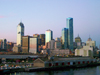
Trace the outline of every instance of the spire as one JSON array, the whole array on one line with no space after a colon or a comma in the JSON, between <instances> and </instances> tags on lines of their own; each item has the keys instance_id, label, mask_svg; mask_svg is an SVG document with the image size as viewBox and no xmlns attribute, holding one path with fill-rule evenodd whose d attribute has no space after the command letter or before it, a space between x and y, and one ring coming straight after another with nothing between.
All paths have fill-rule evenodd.
<instances>
[{"instance_id":1,"label":"spire","mask_svg":"<svg viewBox=\"0 0 100 75\"><path fill-rule=\"evenodd\" d=\"M78 36L79 38L79 33Z\"/></svg>"},{"instance_id":2,"label":"spire","mask_svg":"<svg viewBox=\"0 0 100 75\"><path fill-rule=\"evenodd\" d=\"M92 40L90 36L90 34L88 40L88 41L92 41Z\"/></svg>"}]
</instances>

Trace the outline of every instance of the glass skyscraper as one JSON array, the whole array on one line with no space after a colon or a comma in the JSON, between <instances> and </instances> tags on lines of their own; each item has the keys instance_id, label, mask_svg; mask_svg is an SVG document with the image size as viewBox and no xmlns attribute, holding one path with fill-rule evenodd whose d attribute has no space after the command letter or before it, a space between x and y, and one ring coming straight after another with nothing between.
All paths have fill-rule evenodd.
<instances>
[{"instance_id":1,"label":"glass skyscraper","mask_svg":"<svg viewBox=\"0 0 100 75\"><path fill-rule=\"evenodd\" d=\"M38 51L38 38L34 37L30 37L30 42L29 49L29 53L34 53L35 55Z\"/></svg>"},{"instance_id":2,"label":"glass skyscraper","mask_svg":"<svg viewBox=\"0 0 100 75\"><path fill-rule=\"evenodd\" d=\"M63 28L62 31L62 45L63 49L67 49L68 47L68 29L67 28Z\"/></svg>"},{"instance_id":3,"label":"glass skyscraper","mask_svg":"<svg viewBox=\"0 0 100 75\"><path fill-rule=\"evenodd\" d=\"M22 46L22 36L24 36L24 24L21 22L20 22L17 27L17 45Z\"/></svg>"},{"instance_id":4,"label":"glass skyscraper","mask_svg":"<svg viewBox=\"0 0 100 75\"><path fill-rule=\"evenodd\" d=\"M53 31L51 31L50 29L46 31L45 34L46 38L45 36L45 45L48 41L49 43L53 38Z\"/></svg>"},{"instance_id":5,"label":"glass skyscraper","mask_svg":"<svg viewBox=\"0 0 100 75\"><path fill-rule=\"evenodd\" d=\"M70 17L66 19L66 22L68 30L68 46L71 51L73 51L73 18L70 18Z\"/></svg>"}]
</instances>

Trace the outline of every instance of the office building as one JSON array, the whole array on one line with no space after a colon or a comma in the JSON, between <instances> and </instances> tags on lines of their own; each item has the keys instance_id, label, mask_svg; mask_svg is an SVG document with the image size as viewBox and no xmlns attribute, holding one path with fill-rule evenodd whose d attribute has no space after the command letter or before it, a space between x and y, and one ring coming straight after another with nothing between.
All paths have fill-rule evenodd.
<instances>
[{"instance_id":1,"label":"office building","mask_svg":"<svg viewBox=\"0 0 100 75\"><path fill-rule=\"evenodd\" d=\"M29 43L30 36L22 36L22 53L29 53L29 45L30 41Z\"/></svg>"},{"instance_id":2,"label":"office building","mask_svg":"<svg viewBox=\"0 0 100 75\"><path fill-rule=\"evenodd\" d=\"M38 48L38 38L34 37L30 37L30 41L29 39L30 43L29 48L29 53L34 53L35 55L38 51L39 53Z\"/></svg>"},{"instance_id":3,"label":"office building","mask_svg":"<svg viewBox=\"0 0 100 75\"><path fill-rule=\"evenodd\" d=\"M17 27L17 45L22 46L22 36L24 36L24 24L21 22L20 22Z\"/></svg>"},{"instance_id":4,"label":"office building","mask_svg":"<svg viewBox=\"0 0 100 75\"><path fill-rule=\"evenodd\" d=\"M68 29L67 28L63 28L62 31L62 47L63 49L67 49L68 47Z\"/></svg>"},{"instance_id":5,"label":"office building","mask_svg":"<svg viewBox=\"0 0 100 75\"><path fill-rule=\"evenodd\" d=\"M13 48L13 52L18 53L22 52L21 51L21 47L17 46L14 46Z\"/></svg>"},{"instance_id":6,"label":"office building","mask_svg":"<svg viewBox=\"0 0 100 75\"><path fill-rule=\"evenodd\" d=\"M66 22L67 25L68 31L68 46L71 51L73 51L73 18L67 18L66 20L67 24Z\"/></svg>"},{"instance_id":7,"label":"office building","mask_svg":"<svg viewBox=\"0 0 100 75\"><path fill-rule=\"evenodd\" d=\"M55 49L61 49L61 42L59 41L55 41Z\"/></svg>"},{"instance_id":8,"label":"office building","mask_svg":"<svg viewBox=\"0 0 100 75\"><path fill-rule=\"evenodd\" d=\"M53 31L51 31L50 29L46 31L45 34L46 38L45 36L45 43L50 42L53 38Z\"/></svg>"},{"instance_id":9,"label":"office building","mask_svg":"<svg viewBox=\"0 0 100 75\"><path fill-rule=\"evenodd\" d=\"M5 39L1 39L0 42L0 49L7 49L7 40Z\"/></svg>"},{"instance_id":10,"label":"office building","mask_svg":"<svg viewBox=\"0 0 100 75\"><path fill-rule=\"evenodd\" d=\"M41 44L41 45L45 45L45 34L40 34Z\"/></svg>"}]
</instances>

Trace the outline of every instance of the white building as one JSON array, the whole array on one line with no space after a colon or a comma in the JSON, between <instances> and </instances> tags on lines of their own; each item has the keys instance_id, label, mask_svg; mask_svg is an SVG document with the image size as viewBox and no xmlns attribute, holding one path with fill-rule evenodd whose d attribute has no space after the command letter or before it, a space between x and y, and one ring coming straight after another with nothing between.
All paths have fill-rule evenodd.
<instances>
[{"instance_id":1,"label":"white building","mask_svg":"<svg viewBox=\"0 0 100 75\"><path fill-rule=\"evenodd\" d=\"M21 51L21 47L15 46L13 48L13 52L18 53L22 52Z\"/></svg>"},{"instance_id":2,"label":"white building","mask_svg":"<svg viewBox=\"0 0 100 75\"><path fill-rule=\"evenodd\" d=\"M21 22L20 22L17 27L17 45L22 46L22 36L24 36L24 24Z\"/></svg>"},{"instance_id":3,"label":"white building","mask_svg":"<svg viewBox=\"0 0 100 75\"><path fill-rule=\"evenodd\" d=\"M93 42L91 38L89 38L87 42L86 40L86 46L93 46L95 49L96 43L94 40Z\"/></svg>"},{"instance_id":4,"label":"white building","mask_svg":"<svg viewBox=\"0 0 100 75\"><path fill-rule=\"evenodd\" d=\"M76 49L75 52L75 56L88 56L93 57L93 47L87 46L82 46L84 47L80 49Z\"/></svg>"},{"instance_id":5,"label":"white building","mask_svg":"<svg viewBox=\"0 0 100 75\"><path fill-rule=\"evenodd\" d=\"M53 31L51 31L50 29L46 31L45 34L46 38L45 36L45 43L50 42L53 38Z\"/></svg>"}]
</instances>

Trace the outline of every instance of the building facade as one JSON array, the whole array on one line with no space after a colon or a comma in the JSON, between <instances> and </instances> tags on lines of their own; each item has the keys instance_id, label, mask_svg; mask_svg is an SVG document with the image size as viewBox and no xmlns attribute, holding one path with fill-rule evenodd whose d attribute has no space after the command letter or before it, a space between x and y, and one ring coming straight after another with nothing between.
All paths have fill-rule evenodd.
<instances>
[{"instance_id":1,"label":"building facade","mask_svg":"<svg viewBox=\"0 0 100 75\"><path fill-rule=\"evenodd\" d=\"M21 22L20 22L17 27L17 45L22 46L22 36L24 36L24 24Z\"/></svg>"},{"instance_id":2,"label":"building facade","mask_svg":"<svg viewBox=\"0 0 100 75\"><path fill-rule=\"evenodd\" d=\"M61 49L61 42L59 41L55 41L55 49Z\"/></svg>"},{"instance_id":3,"label":"building facade","mask_svg":"<svg viewBox=\"0 0 100 75\"><path fill-rule=\"evenodd\" d=\"M7 40L5 39L1 39L0 42L0 49L7 49Z\"/></svg>"},{"instance_id":4,"label":"building facade","mask_svg":"<svg viewBox=\"0 0 100 75\"><path fill-rule=\"evenodd\" d=\"M62 47L63 49L67 49L68 47L68 29L67 28L63 28L62 31Z\"/></svg>"},{"instance_id":5,"label":"building facade","mask_svg":"<svg viewBox=\"0 0 100 75\"><path fill-rule=\"evenodd\" d=\"M87 42L86 40L86 46L93 46L95 49L96 43L94 40L93 42L91 38L89 38Z\"/></svg>"},{"instance_id":6,"label":"building facade","mask_svg":"<svg viewBox=\"0 0 100 75\"><path fill-rule=\"evenodd\" d=\"M83 48L79 49L75 49L75 56L88 56L93 57L93 53L94 53L93 47L87 46L83 46Z\"/></svg>"},{"instance_id":7,"label":"building facade","mask_svg":"<svg viewBox=\"0 0 100 75\"><path fill-rule=\"evenodd\" d=\"M23 36L22 39L22 53L29 53L29 42L30 36Z\"/></svg>"},{"instance_id":8,"label":"building facade","mask_svg":"<svg viewBox=\"0 0 100 75\"><path fill-rule=\"evenodd\" d=\"M18 53L22 52L21 51L21 47L15 46L13 48L13 52Z\"/></svg>"},{"instance_id":9,"label":"building facade","mask_svg":"<svg viewBox=\"0 0 100 75\"><path fill-rule=\"evenodd\" d=\"M75 42L77 43L78 42L82 42L80 36L79 38L79 34L78 37L75 38Z\"/></svg>"},{"instance_id":10,"label":"building facade","mask_svg":"<svg viewBox=\"0 0 100 75\"><path fill-rule=\"evenodd\" d=\"M32 37L31 36L29 41L30 41L29 49L29 53L34 53L35 55L38 51L38 38Z\"/></svg>"},{"instance_id":11,"label":"building facade","mask_svg":"<svg viewBox=\"0 0 100 75\"><path fill-rule=\"evenodd\" d=\"M68 47L72 52L73 50L73 18L67 18L66 20L67 24L66 22L67 25L68 31Z\"/></svg>"},{"instance_id":12,"label":"building facade","mask_svg":"<svg viewBox=\"0 0 100 75\"><path fill-rule=\"evenodd\" d=\"M53 31L51 31L50 29L46 31L45 34L46 38L45 39L45 43L50 42L53 38Z\"/></svg>"},{"instance_id":13,"label":"building facade","mask_svg":"<svg viewBox=\"0 0 100 75\"><path fill-rule=\"evenodd\" d=\"M40 34L41 44L41 45L45 45L45 34Z\"/></svg>"}]
</instances>

